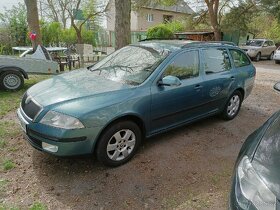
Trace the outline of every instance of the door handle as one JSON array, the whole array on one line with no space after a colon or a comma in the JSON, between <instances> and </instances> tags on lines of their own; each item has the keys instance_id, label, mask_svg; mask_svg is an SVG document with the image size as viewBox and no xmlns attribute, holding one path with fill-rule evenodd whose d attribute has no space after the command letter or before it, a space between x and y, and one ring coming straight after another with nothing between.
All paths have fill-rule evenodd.
<instances>
[{"instance_id":1,"label":"door handle","mask_svg":"<svg viewBox=\"0 0 280 210\"><path fill-rule=\"evenodd\" d=\"M194 89L199 90L203 87L202 86L198 84L199 85L195 85Z\"/></svg>"},{"instance_id":2,"label":"door handle","mask_svg":"<svg viewBox=\"0 0 280 210\"><path fill-rule=\"evenodd\" d=\"M230 77L231 80L235 80L235 77L233 76Z\"/></svg>"}]
</instances>

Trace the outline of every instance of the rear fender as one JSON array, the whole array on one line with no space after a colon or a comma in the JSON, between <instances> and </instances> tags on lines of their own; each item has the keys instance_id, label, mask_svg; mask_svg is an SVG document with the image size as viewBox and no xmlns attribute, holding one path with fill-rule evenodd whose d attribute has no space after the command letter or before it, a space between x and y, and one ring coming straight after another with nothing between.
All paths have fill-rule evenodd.
<instances>
[{"instance_id":1,"label":"rear fender","mask_svg":"<svg viewBox=\"0 0 280 210\"><path fill-rule=\"evenodd\" d=\"M20 72L26 80L27 78L28 80L28 74L22 69L18 67L14 66L0 66L0 74L3 72L11 70L14 71Z\"/></svg>"}]
</instances>

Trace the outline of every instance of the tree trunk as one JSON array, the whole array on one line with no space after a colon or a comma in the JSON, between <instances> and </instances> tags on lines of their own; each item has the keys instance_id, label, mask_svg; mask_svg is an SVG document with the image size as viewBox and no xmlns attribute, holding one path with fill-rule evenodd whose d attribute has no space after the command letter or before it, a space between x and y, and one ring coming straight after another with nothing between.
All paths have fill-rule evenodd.
<instances>
[{"instance_id":1,"label":"tree trunk","mask_svg":"<svg viewBox=\"0 0 280 210\"><path fill-rule=\"evenodd\" d=\"M210 21L212 27L214 31L215 42L216 41L221 41L221 31L220 26L218 22L218 16L219 0L205 0L205 2L207 5L209 13Z\"/></svg>"},{"instance_id":2,"label":"tree trunk","mask_svg":"<svg viewBox=\"0 0 280 210\"><path fill-rule=\"evenodd\" d=\"M115 35L116 45L116 49L119 49L129 44L130 44L131 36L131 23L130 25L131 17L131 0L115 0L115 11L116 9L115 18Z\"/></svg>"},{"instance_id":3,"label":"tree trunk","mask_svg":"<svg viewBox=\"0 0 280 210\"><path fill-rule=\"evenodd\" d=\"M36 48L38 44L42 45L42 38L40 30L39 21L38 11L37 4L37 0L24 0L27 8L27 20L29 28L30 31L36 33L36 39L33 43L32 41L33 49L35 49Z\"/></svg>"}]
</instances>

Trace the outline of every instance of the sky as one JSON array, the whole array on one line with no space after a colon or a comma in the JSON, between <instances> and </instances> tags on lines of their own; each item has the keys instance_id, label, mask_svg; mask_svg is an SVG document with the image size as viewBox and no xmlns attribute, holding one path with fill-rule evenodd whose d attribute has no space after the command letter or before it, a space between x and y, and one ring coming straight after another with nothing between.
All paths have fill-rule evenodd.
<instances>
[{"instance_id":1,"label":"sky","mask_svg":"<svg viewBox=\"0 0 280 210\"><path fill-rule=\"evenodd\" d=\"M24 0L0 0L0 12L3 12L4 11L4 7L7 7L7 9L10 9L13 5L17 5L19 1L20 2L24 3Z\"/></svg>"}]
</instances>

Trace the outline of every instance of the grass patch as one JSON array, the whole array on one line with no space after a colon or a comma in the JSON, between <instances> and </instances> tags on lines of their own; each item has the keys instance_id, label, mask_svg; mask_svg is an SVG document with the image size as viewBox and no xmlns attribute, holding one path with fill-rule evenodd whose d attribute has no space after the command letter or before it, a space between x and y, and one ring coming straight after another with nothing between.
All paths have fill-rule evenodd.
<instances>
[{"instance_id":1,"label":"grass patch","mask_svg":"<svg viewBox=\"0 0 280 210\"><path fill-rule=\"evenodd\" d=\"M46 210L47 208L45 205L39 202L37 202L33 203L33 205L28 209L31 210Z\"/></svg>"},{"instance_id":2,"label":"grass patch","mask_svg":"<svg viewBox=\"0 0 280 210\"><path fill-rule=\"evenodd\" d=\"M3 168L5 171L10 170L14 168L15 168L15 163L14 163L10 160L4 160L3 165L2 163L3 167Z\"/></svg>"},{"instance_id":3,"label":"grass patch","mask_svg":"<svg viewBox=\"0 0 280 210\"><path fill-rule=\"evenodd\" d=\"M19 106L22 96L27 89L33 85L43 80L51 77L52 76L40 75L31 75L29 79L25 81L24 87L20 90L16 92L6 91L0 90L0 118L4 116L9 112L17 109Z\"/></svg>"},{"instance_id":4,"label":"grass patch","mask_svg":"<svg viewBox=\"0 0 280 210\"><path fill-rule=\"evenodd\" d=\"M0 179L0 192L4 191L7 184L8 184L8 180L4 179Z\"/></svg>"},{"instance_id":5,"label":"grass patch","mask_svg":"<svg viewBox=\"0 0 280 210\"><path fill-rule=\"evenodd\" d=\"M18 135L20 132L20 130L19 129L15 129L16 125L17 126L16 122L12 121L2 121L4 120L0 121L0 138L2 142L2 140L4 141L4 139ZM4 144L6 143L2 143ZM1 149L1 145L0 147Z\"/></svg>"},{"instance_id":6,"label":"grass patch","mask_svg":"<svg viewBox=\"0 0 280 210\"><path fill-rule=\"evenodd\" d=\"M7 146L7 144L5 140L0 139L0 149L2 149Z\"/></svg>"},{"instance_id":7,"label":"grass patch","mask_svg":"<svg viewBox=\"0 0 280 210\"><path fill-rule=\"evenodd\" d=\"M20 208L16 207L9 207L5 205L1 204L3 205L0 204L0 210L20 210Z\"/></svg>"}]
</instances>

